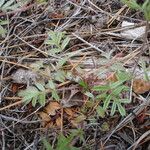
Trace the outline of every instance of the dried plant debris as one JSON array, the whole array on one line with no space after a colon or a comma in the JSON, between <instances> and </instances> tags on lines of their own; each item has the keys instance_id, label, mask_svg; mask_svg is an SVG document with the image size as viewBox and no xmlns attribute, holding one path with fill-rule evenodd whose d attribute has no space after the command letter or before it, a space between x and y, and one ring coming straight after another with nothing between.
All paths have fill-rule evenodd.
<instances>
[{"instance_id":1,"label":"dried plant debris","mask_svg":"<svg viewBox=\"0 0 150 150\"><path fill-rule=\"evenodd\" d=\"M145 33L146 29L146 26L136 27L135 28L135 23L130 22L126 21L123 21L121 27L124 28L130 27L131 28L132 26L132 29L126 29L121 32L120 35L125 38L133 40L138 40L136 39L142 38Z\"/></svg>"},{"instance_id":2,"label":"dried plant debris","mask_svg":"<svg viewBox=\"0 0 150 150\"><path fill-rule=\"evenodd\" d=\"M0 0L0 100L1 104L0 109L0 146L2 149L31 150L77 150L81 149L96 150L100 149L113 150L128 150L132 149L145 150L149 150L150 108L150 52L148 48L150 41L148 22L144 18L149 17L150 4L148 0L44 0ZM133 10L132 8L138 8Z\"/></svg>"},{"instance_id":3,"label":"dried plant debris","mask_svg":"<svg viewBox=\"0 0 150 150\"><path fill-rule=\"evenodd\" d=\"M38 77L38 76L35 72L28 70L22 69L18 69L16 72L11 75L12 79L14 83L25 84L29 85L35 83Z\"/></svg>"}]
</instances>

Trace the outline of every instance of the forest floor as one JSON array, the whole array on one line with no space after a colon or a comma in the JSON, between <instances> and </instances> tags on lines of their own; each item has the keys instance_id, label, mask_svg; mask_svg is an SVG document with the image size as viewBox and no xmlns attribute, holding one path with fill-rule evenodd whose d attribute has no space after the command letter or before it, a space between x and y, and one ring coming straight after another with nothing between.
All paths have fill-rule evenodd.
<instances>
[{"instance_id":1,"label":"forest floor","mask_svg":"<svg viewBox=\"0 0 150 150\"><path fill-rule=\"evenodd\" d=\"M0 3L0 146L2 150L43 150L41 149L69 150L150 150L150 50L149 46L150 42L149 29L142 12L133 10L118 0L28 0L22 2L19 0L1 0Z\"/></svg>"}]
</instances>

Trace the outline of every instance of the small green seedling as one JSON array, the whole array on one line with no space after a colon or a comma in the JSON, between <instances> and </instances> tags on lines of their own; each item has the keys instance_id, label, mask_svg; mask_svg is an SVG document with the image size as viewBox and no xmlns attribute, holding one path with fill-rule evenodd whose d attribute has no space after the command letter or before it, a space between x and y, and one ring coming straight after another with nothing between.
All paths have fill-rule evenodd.
<instances>
[{"instance_id":1,"label":"small green seedling","mask_svg":"<svg viewBox=\"0 0 150 150\"><path fill-rule=\"evenodd\" d=\"M83 135L83 131L81 130L73 130L67 137L62 134L61 134L58 136L55 148L53 148L49 142L45 139L43 141L44 146L46 149L47 150L79 150L81 149L74 146L72 146L72 142L74 138L78 137L80 140L81 141L85 140L84 139Z\"/></svg>"}]
</instances>

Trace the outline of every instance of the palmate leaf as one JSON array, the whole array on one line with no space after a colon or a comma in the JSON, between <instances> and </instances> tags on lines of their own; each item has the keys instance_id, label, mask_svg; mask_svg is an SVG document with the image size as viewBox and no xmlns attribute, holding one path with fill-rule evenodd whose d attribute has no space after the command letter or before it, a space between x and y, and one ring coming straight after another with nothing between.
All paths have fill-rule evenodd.
<instances>
[{"instance_id":1,"label":"palmate leaf","mask_svg":"<svg viewBox=\"0 0 150 150\"><path fill-rule=\"evenodd\" d=\"M125 82L120 80L113 83L110 83L110 88L113 89L117 88L117 87L122 85L122 84Z\"/></svg>"},{"instance_id":2,"label":"palmate leaf","mask_svg":"<svg viewBox=\"0 0 150 150\"><path fill-rule=\"evenodd\" d=\"M53 98L57 101L59 101L60 100L59 95L58 95L56 90L52 90L52 98Z\"/></svg>"},{"instance_id":3,"label":"palmate leaf","mask_svg":"<svg viewBox=\"0 0 150 150\"><path fill-rule=\"evenodd\" d=\"M45 91L45 90L44 86L40 83L35 83L35 86L41 91Z\"/></svg>"},{"instance_id":4,"label":"palmate leaf","mask_svg":"<svg viewBox=\"0 0 150 150\"><path fill-rule=\"evenodd\" d=\"M38 98L38 102L39 102L41 106L45 106L46 100L46 93L44 92L40 94L39 94Z\"/></svg>"},{"instance_id":5,"label":"palmate leaf","mask_svg":"<svg viewBox=\"0 0 150 150\"><path fill-rule=\"evenodd\" d=\"M49 80L46 86L48 88L55 90L55 85L53 81L51 80Z\"/></svg>"},{"instance_id":6,"label":"palmate leaf","mask_svg":"<svg viewBox=\"0 0 150 150\"><path fill-rule=\"evenodd\" d=\"M105 91L110 90L110 89L109 85L102 85L98 86L94 86L93 89L95 91Z\"/></svg>"},{"instance_id":7,"label":"palmate leaf","mask_svg":"<svg viewBox=\"0 0 150 150\"><path fill-rule=\"evenodd\" d=\"M31 87L29 87L25 90L20 91L18 94L18 96L23 97L23 102L25 102L25 104L28 104L33 98L38 96L39 94L38 88L37 90L35 87L29 86Z\"/></svg>"},{"instance_id":8,"label":"palmate leaf","mask_svg":"<svg viewBox=\"0 0 150 150\"><path fill-rule=\"evenodd\" d=\"M132 76L130 75L132 74L127 73L129 72L117 70L117 75L116 73L118 80L125 81L130 80Z\"/></svg>"},{"instance_id":9,"label":"palmate leaf","mask_svg":"<svg viewBox=\"0 0 150 150\"><path fill-rule=\"evenodd\" d=\"M34 108L37 102L38 96L36 96L32 98L32 105Z\"/></svg>"},{"instance_id":10,"label":"palmate leaf","mask_svg":"<svg viewBox=\"0 0 150 150\"><path fill-rule=\"evenodd\" d=\"M106 99L104 101L103 109L106 110L107 110L108 107L110 103L112 97L110 96L112 95L108 95Z\"/></svg>"},{"instance_id":11,"label":"palmate leaf","mask_svg":"<svg viewBox=\"0 0 150 150\"><path fill-rule=\"evenodd\" d=\"M129 89L130 88L124 85L122 85L117 87L112 91L112 93L110 94L117 96L122 92L124 91L128 91Z\"/></svg>"},{"instance_id":12,"label":"palmate leaf","mask_svg":"<svg viewBox=\"0 0 150 150\"><path fill-rule=\"evenodd\" d=\"M32 105L34 108L37 102L40 103L41 106L45 106L46 98L46 93L44 92L45 88L41 85L40 84L36 84L40 90L44 90L43 91L39 91L36 87L31 86L29 87L25 90L20 91L18 94L18 96L23 97L23 102L26 104L30 103L32 100Z\"/></svg>"},{"instance_id":13,"label":"palmate leaf","mask_svg":"<svg viewBox=\"0 0 150 150\"><path fill-rule=\"evenodd\" d=\"M112 105L111 112L110 116L111 115L112 117L115 113L117 105L115 101L114 101Z\"/></svg>"},{"instance_id":14,"label":"palmate leaf","mask_svg":"<svg viewBox=\"0 0 150 150\"><path fill-rule=\"evenodd\" d=\"M64 32L56 32L57 42L58 45L60 45L62 40L64 36Z\"/></svg>"},{"instance_id":15,"label":"palmate leaf","mask_svg":"<svg viewBox=\"0 0 150 150\"><path fill-rule=\"evenodd\" d=\"M68 44L70 40L69 36L68 38L67 36L63 41L61 45L62 50L65 49L65 48Z\"/></svg>"},{"instance_id":16,"label":"palmate leaf","mask_svg":"<svg viewBox=\"0 0 150 150\"><path fill-rule=\"evenodd\" d=\"M117 103L117 105L119 112L121 115L121 116L125 116L126 114L125 108L120 104L122 103Z\"/></svg>"}]
</instances>

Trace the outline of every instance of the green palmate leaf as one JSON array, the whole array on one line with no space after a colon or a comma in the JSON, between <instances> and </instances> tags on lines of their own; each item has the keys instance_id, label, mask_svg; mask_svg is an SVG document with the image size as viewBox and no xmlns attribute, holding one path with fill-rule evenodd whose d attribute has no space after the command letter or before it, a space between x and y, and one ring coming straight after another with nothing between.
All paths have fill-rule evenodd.
<instances>
[{"instance_id":1,"label":"green palmate leaf","mask_svg":"<svg viewBox=\"0 0 150 150\"><path fill-rule=\"evenodd\" d=\"M96 99L101 99L99 100L104 99L108 96L107 92L106 91L105 93L103 93L99 95L96 96Z\"/></svg>"},{"instance_id":2,"label":"green palmate leaf","mask_svg":"<svg viewBox=\"0 0 150 150\"><path fill-rule=\"evenodd\" d=\"M125 81L119 81L121 80L114 82L115 83L110 83L110 88L113 89L117 88L117 87L122 85L124 82Z\"/></svg>"},{"instance_id":3,"label":"green palmate leaf","mask_svg":"<svg viewBox=\"0 0 150 150\"><path fill-rule=\"evenodd\" d=\"M60 45L61 43L62 38L64 37L64 33L62 32L56 32L57 40L57 44Z\"/></svg>"},{"instance_id":4,"label":"green palmate leaf","mask_svg":"<svg viewBox=\"0 0 150 150\"><path fill-rule=\"evenodd\" d=\"M61 48L64 49L65 49L65 48L68 44L70 40L69 36L68 38L67 36L63 41L61 45Z\"/></svg>"},{"instance_id":5,"label":"green palmate leaf","mask_svg":"<svg viewBox=\"0 0 150 150\"><path fill-rule=\"evenodd\" d=\"M55 42L56 45L56 38L57 40L56 32L52 31L49 31L48 35L51 39L52 40Z\"/></svg>"},{"instance_id":6,"label":"green palmate leaf","mask_svg":"<svg viewBox=\"0 0 150 150\"><path fill-rule=\"evenodd\" d=\"M41 91L45 91L45 90L44 86L40 83L35 83L35 86Z\"/></svg>"},{"instance_id":7,"label":"green palmate leaf","mask_svg":"<svg viewBox=\"0 0 150 150\"><path fill-rule=\"evenodd\" d=\"M117 105L119 112L121 115L121 116L125 116L126 114L125 108L120 104L122 103L117 103Z\"/></svg>"},{"instance_id":8,"label":"green palmate leaf","mask_svg":"<svg viewBox=\"0 0 150 150\"><path fill-rule=\"evenodd\" d=\"M106 99L105 98L103 108L105 111L108 107L112 98L111 95L108 95Z\"/></svg>"},{"instance_id":9,"label":"green palmate leaf","mask_svg":"<svg viewBox=\"0 0 150 150\"><path fill-rule=\"evenodd\" d=\"M25 96L29 95L30 97L34 97L34 96L39 94L39 92L35 87L31 86L29 87L25 90L20 91L18 94L18 96L24 97Z\"/></svg>"},{"instance_id":10,"label":"green palmate leaf","mask_svg":"<svg viewBox=\"0 0 150 150\"><path fill-rule=\"evenodd\" d=\"M95 91L105 91L110 90L110 86L108 85L102 85L98 86L94 86L93 89Z\"/></svg>"},{"instance_id":11,"label":"green palmate leaf","mask_svg":"<svg viewBox=\"0 0 150 150\"><path fill-rule=\"evenodd\" d=\"M59 70L55 73L54 77L55 75L55 80L60 82L64 82L65 80L65 72L60 70Z\"/></svg>"},{"instance_id":12,"label":"green palmate leaf","mask_svg":"<svg viewBox=\"0 0 150 150\"><path fill-rule=\"evenodd\" d=\"M37 102L38 97L36 96L32 98L32 105L34 108Z\"/></svg>"},{"instance_id":13,"label":"green palmate leaf","mask_svg":"<svg viewBox=\"0 0 150 150\"><path fill-rule=\"evenodd\" d=\"M37 100L40 104L40 105L44 106L45 104L46 99L45 96L46 98L46 93L44 92L43 91L46 89L44 88L39 84L37 84L37 87L41 90L43 90L42 92L37 89L36 87L32 87L32 86L29 87L25 90L19 92L18 95L22 97L23 97L23 103L24 101L26 105L27 104L32 101L32 104L34 108L37 102Z\"/></svg>"},{"instance_id":14,"label":"green palmate leaf","mask_svg":"<svg viewBox=\"0 0 150 150\"><path fill-rule=\"evenodd\" d=\"M82 80L80 80L79 83L79 85L86 89L88 88L88 84Z\"/></svg>"},{"instance_id":15,"label":"green palmate leaf","mask_svg":"<svg viewBox=\"0 0 150 150\"><path fill-rule=\"evenodd\" d=\"M125 71L117 71L117 76L118 80L125 81L129 80L130 78L131 80L131 75Z\"/></svg>"},{"instance_id":16,"label":"green palmate leaf","mask_svg":"<svg viewBox=\"0 0 150 150\"><path fill-rule=\"evenodd\" d=\"M116 102L113 102L111 110L111 114L109 115L113 116L115 114L116 108L117 107Z\"/></svg>"},{"instance_id":17,"label":"green palmate leaf","mask_svg":"<svg viewBox=\"0 0 150 150\"><path fill-rule=\"evenodd\" d=\"M100 106L99 105L96 109L97 114L102 118L106 117L105 116L105 110Z\"/></svg>"},{"instance_id":18,"label":"green palmate leaf","mask_svg":"<svg viewBox=\"0 0 150 150\"><path fill-rule=\"evenodd\" d=\"M59 96L56 91L57 90L53 90L52 93L52 98L53 98L57 101L61 100L60 99Z\"/></svg>"},{"instance_id":19,"label":"green palmate leaf","mask_svg":"<svg viewBox=\"0 0 150 150\"><path fill-rule=\"evenodd\" d=\"M53 81L51 80L49 80L47 85L47 89L48 88L55 90L55 85Z\"/></svg>"},{"instance_id":20,"label":"green palmate leaf","mask_svg":"<svg viewBox=\"0 0 150 150\"><path fill-rule=\"evenodd\" d=\"M126 85L122 85L117 87L112 91L112 93L110 94L117 96L123 91L125 91L129 90L129 87L125 86Z\"/></svg>"},{"instance_id":21,"label":"green palmate leaf","mask_svg":"<svg viewBox=\"0 0 150 150\"><path fill-rule=\"evenodd\" d=\"M44 92L40 94L39 93L38 102L39 102L41 106L45 106L46 100L46 93Z\"/></svg>"}]
</instances>

